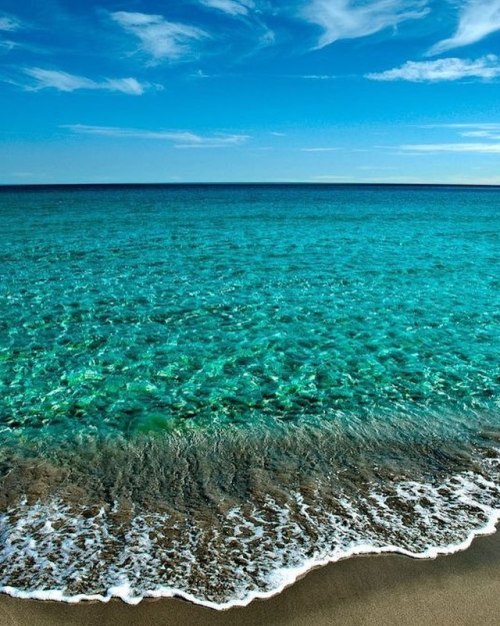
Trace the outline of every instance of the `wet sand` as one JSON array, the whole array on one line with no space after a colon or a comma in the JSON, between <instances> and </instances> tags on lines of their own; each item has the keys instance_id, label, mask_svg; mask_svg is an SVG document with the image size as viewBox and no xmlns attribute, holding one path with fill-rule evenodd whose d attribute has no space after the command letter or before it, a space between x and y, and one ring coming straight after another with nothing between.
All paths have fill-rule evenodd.
<instances>
[{"instance_id":1,"label":"wet sand","mask_svg":"<svg viewBox=\"0 0 500 626\"><path fill-rule=\"evenodd\" d=\"M363 625L410 625L497 626L500 622L500 533L491 536L478 538L467 551L429 561L419 561L393 555L354 558L313 571L278 596L266 601L255 601L247 607L220 613L177 600L147 600L134 608L116 600L107 604L89 603L74 605L0 597L0 625L59 626L116 626L120 625L161 626L254 626Z\"/></svg>"}]
</instances>

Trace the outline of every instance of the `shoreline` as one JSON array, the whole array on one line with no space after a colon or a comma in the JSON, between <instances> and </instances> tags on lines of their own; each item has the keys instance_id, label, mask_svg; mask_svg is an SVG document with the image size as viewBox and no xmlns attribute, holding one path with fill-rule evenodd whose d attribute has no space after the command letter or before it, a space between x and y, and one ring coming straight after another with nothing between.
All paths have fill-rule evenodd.
<instances>
[{"instance_id":1,"label":"shoreline","mask_svg":"<svg viewBox=\"0 0 500 626\"><path fill-rule=\"evenodd\" d=\"M477 538L467 550L434 559L415 559L393 554L365 555L361 558L348 558L309 571L273 598L253 601L246 607L236 607L223 611L216 611L178 599L148 598L136 606L129 606L117 598L105 603L88 601L75 604L14 598L4 594L0 595L0 626L28 624L38 626L117 624L144 625L152 624L206 626L274 624L288 625L313 624L320 626L328 624L426 624L496 624L500 610L500 532Z\"/></svg>"},{"instance_id":2,"label":"shoreline","mask_svg":"<svg viewBox=\"0 0 500 626\"><path fill-rule=\"evenodd\" d=\"M128 582L109 587L106 594L84 594L66 595L60 589L53 589L25 591L10 585L0 586L0 597L7 596L23 601L32 601L42 603L51 602L68 605L91 604L107 604L118 600L129 606L136 606L149 600L175 600L185 602L212 611L221 613L237 609L243 609L257 601L269 601L278 596L314 571L359 557L390 556L404 557L417 561L434 561L440 557L453 555L467 551L473 543L482 537L499 534L497 526L500 521L500 508L490 509L489 518L483 526L471 530L464 540L444 546L431 546L420 552L411 550L392 544L378 546L368 543L358 543L340 552L335 552L324 558L308 558L298 566L278 568L273 572L277 585L265 591L253 591L246 596L218 603L174 587L165 586L136 596Z\"/></svg>"},{"instance_id":3,"label":"shoreline","mask_svg":"<svg viewBox=\"0 0 500 626\"><path fill-rule=\"evenodd\" d=\"M441 557L446 557L469 550L478 539L497 534L500 517L500 510L496 510L485 526L474 531L462 542L443 547L432 547L421 553L416 553L390 545L378 548L369 544L356 546L339 556L334 556L319 560L312 559L300 566L288 569L288 579L275 588L265 592L255 592L246 598L221 604L198 598L194 595L167 587L147 593L139 597L131 596L128 585L110 588L110 595L87 595L65 596L58 590L36 591L31 592L16 589L10 586L0 587L0 598L7 596L24 601L47 602L74 606L82 604L106 604L121 600L126 605L133 607L145 602L164 600L173 600L180 601L215 612L226 613L234 609L244 609L256 601L266 602L278 596L305 578L311 573L339 563L361 557L397 556L416 561L434 561Z\"/></svg>"},{"instance_id":4,"label":"shoreline","mask_svg":"<svg viewBox=\"0 0 500 626\"><path fill-rule=\"evenodd\" d=\"M179 598L197 605L221 611L247 606L255 600L274 598L313 570L361 555L402 555L421 561L466 550L476 537L493 533L500 517L497 481L484 478L484 472L471 477L469 471L428 486L413 481L397 483L392 490L383 493L396 496L413 511L420 502L431 497L425 510L415 510L414 516L392 519L392 509L379 507L381 514L389 510L388 520L393 533L383 539L368 525L366 529L358 524L353 528L308 513L308 501L295 494L298 511L293 518L288 508L275 504L260 512L231 509L232 526L228 527L221 522L217 528L227 537L238 537L240 524L249 520L251 550L246 547L245 534L238 545L239 551L234 550L234 540L222 542L210 551L212 534L190 544L185 543L186 534L181 526L176 537L165 534L164 518L151 520L138 516L138 533L131 532L126 542L112 552L106 539L113 529L103 509L91 516L68 511L57 502L11 512L11 517L4 520L4 531L12 540L3 553L3 576L0 591L23 600L51 600L74 605L80 601L110 602L114 597L136 606L144 598L170 599ZM182 562L172 561L172 554L157 540L144 545L141 539L161 527L168 540L167 547L175 545L183 558L204 548L215 565L206 568L201 554L194 571L195 579L190 579L192 572L185 573ZM256 536L265 531L259 524L264 513L274 523L268 534L276 527L280 544L265 545L261 551L254 547ZM299 522L314 524L320 533L310 545L315 549L308 554L293 533ZM36 556L40 564L48 560L52 565L32 568L30 536L41 544ZM97 533L94 543L94 559L80 547L79 540ZM72 523L65 536L51 531L60 527L61 519ZM245 554L248 570L241 569L231 550L237 554ZM280 522L276 525L276 511L288 513ZM375 504L384 499L373 490ZM350 515L348 500L343 509ZM304 543L308 536L305 530L301 536ZM128 533L126 525L117 529ZM136 556L131 559L126 555L129 551ZM101 551L108 556L103 560Z\"/></svg>"}]
</instances>

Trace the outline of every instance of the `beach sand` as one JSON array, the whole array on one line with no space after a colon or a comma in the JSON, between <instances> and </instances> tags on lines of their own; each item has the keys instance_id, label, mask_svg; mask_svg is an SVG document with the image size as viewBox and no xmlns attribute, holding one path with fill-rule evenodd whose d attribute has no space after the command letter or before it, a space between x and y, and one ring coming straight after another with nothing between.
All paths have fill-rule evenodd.
<instances>
[{"instance_id":1,"label":"beach sand","mask_svg":"<svg viewBox=\"0 0 500 626\"><path fill-rule=\"evenodd\" d=\"M416 625L491 626L500 624L500 532L490 536L478 538L468 550L431 561L420 561L393 555L359 557L332 564L313 571L281 594L266 601L255 601L247 607L218 612L172 599L148 600L131 607L117 600L107 603L83 603L76 605L15 599L4 595L0 597L0 625L59 626L113 626L118 625L157 626L255 626L259 625L292 626Z\"/></svg>"}]
</instances>

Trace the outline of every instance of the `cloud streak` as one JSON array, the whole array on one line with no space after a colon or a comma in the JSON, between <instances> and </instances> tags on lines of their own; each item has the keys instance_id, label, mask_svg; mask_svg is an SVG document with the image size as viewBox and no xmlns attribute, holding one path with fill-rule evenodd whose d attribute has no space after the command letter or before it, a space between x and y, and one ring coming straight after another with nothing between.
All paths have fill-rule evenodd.
<instances>
[{"instance_id":1,"label":"cloud streak","mask_svg":"<svg viewBox=\"0 0 500 626\"><path fill-rule=\"evenodd\" d=\"M423 128L437 128L458 130L461 137L486 139L493 140L500 140L500 123L496 123L460 123L429 125L423 126Z\"/></svg>"},{"instance_id":2,"label":"cloud streak","mask_svg":"<svg viewBox=\"0 0 500 626\"><path fill-rule=\"evenodd\" d=\"M364 76L370 80L383 81L437 82L455 81L467 78L477 78L485 80L490 80L500 76L500 59L495 55L488 55L475 60L454 58L448 58L431 61L417 62L409 61L400 67L391 69L380 73L371 73Z\"/></svg>"},{"instance_id":3,"label":"cloud streak","mask_svg":"<svg viewBox=\"0 0 500 626\"><path fill-rule=\"evenodd\" d=\"M204 6L221 11L231 16L244 16L248 14L250 10L255 9L255 3L251 0L200 0L200 3Z\"/></svg>"},{"instance_id":4,"label":"cloud streak","mask_svg":"<svg viewBox=\"0 0 500 626\"><path fill-rule=\"evenodd\" d=\"M161 15L119 11L111 14L111 19L120 26L128 33L133 35L140 41L140 49L154 60L159 61L166 59L173 61L178 61L191 55L194 43L208 37L207 33L199 28L184 24L166 21Z\"/></svg>"},{"instance_id":5,"label":"cloud streak","mask_svg":"<svg viewBox=\"0 0 500 626\"><path fill-rule=\"evenodd\" d=\"M8 16L4 15L0 15L0 31L7 32L14 32L22 29L22 23L18 19Z\"/></svg>"},{"instance_id":6,"label":"cloud streak","mask_svg":"<svg viewBox=\"0 0 500 626\"><path fill-rule=\"evenodd\" d=\"M500 29L500 0L469 0L464 3L459 15L459 20L457 28L455 32L450 38L443 40L432 47L429 51L429 55L436 55L455 48L470 45L480 41L484 38Z\"/></svg>"},{"instance_id":7,"label":"cloud streak","mask_svg":"<svg viewBox=\"0 0 500 626\"><path fill-rule=\"evenodd\" d=\"M62 127L76 133L116 138L156 140L172 142L176 148L213 148L232 147L239 146L245 143L250 139L250 135L238 134L216 133L209 135L202 135L188 131L154 130L114 127L97 126L79 124L67 125Z\"/></svg>"},{"instance_id":8,"label":"cloud streak","mask_svg":"<svg viewBox=\"0 0 500 626\"><path fill-rule=\"evenodd\" d=\"M141 95L151 86L147 83L142 83L134 78L106 78L100 81L56 70L49 70L37 67L23 69L24 73L35 81L31 84L24 87L30 91L39 91L43 89L51 88L63 92L71 92L79 90L98 90L114 92L118 92L129 95Z\"/></svg>"},{"instance_id":9,"label":"cloud streak","mask_svg":"<svg viewBox=\"0 0 500 626\"><path fill-rule=\"evenodd\" d=\"M452 130L462 138L476 139L476 141L436 142L430 143L404 144L391 147L398 150L400 154L415 155L435 155L448 153L451 154L472 154L493 155L500 154L500 123L492 122L479 123L471 122L463 123L437 124L422 125L420 128L428 129L447 129ZM477 141L482 139L486 141Z\"/></svg>"},{"instance_id":10,"label":"cloud streak","mask_svg":"<svg viewBox=\"0 0 500 626\"><path fill-rule=\"evenodd\" d=\"M476 130L474 131L465 131L461 133L462 137L487 139L500 140L500 132L494 132L490 130Z\"/></svg>"},{"instance_id":11,"label":"cloud streak","mask_svg":"<svg viewBox=\"0 0 500 626\"><path fill-rule=\"evenodd\" d=\"M399 146L399 149L404 152L411 153L429 154L444 153L469 153L492 154L500 154L500 143L437 143L433 144L407 144Z\"/></svg>"},{"instance_id":12,"label":"cloud streak","mask_svg":"<svg viewBox=\"0 0 500 626\"><path fill-rule=\"evenodd\" d=\"M478 123L474 122L472 123L460 123L438 124L432 124L422 125L421 128L435 129L438 128L461 129L474 129L492 131L496 130L500 131L500 123L490 122L480 122Z\"/></svg>"},{"instance_id":13,"label":"cloud streak","mask_svg":"<svg viewBox=\"0 0 500 626\"><path fill-rule=\"evenodd\" d=\"M308 21L321 27L323 33L318 40L317 47L322 48L338 40L359 38L374 34L388 27L394 27L405 21L422 18L429 13L426 0L378 0L360 3L355 0L310 0L302 12L302 16Z\"/></svg>"}]
</instances>

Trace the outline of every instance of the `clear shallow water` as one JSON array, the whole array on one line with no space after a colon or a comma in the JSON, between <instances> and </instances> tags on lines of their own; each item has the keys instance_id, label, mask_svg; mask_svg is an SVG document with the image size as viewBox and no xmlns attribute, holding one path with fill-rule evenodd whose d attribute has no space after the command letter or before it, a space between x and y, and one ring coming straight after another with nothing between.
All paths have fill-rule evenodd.
<instances>
[{"instance_id":1,"label":"clear shallow water","mask_svg":"<svg viewBox=\"0 0 500 626\"><path fill-rule=\"evenodd\" d=\"M3 508L0 586L11 592L62 598L183 594L194 601L223 606L274 592L310 566L357 552L389 550L424 556L451 550L493 523L500 508L499 446L499 263L500 189L431 188L243 186L237 187L81 188L0 192L0 225L3 235L0 257L0 500Z\"/></svg>"}]
</instances>

